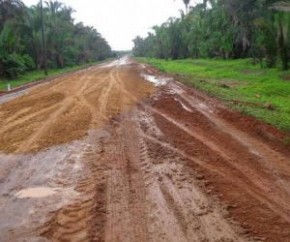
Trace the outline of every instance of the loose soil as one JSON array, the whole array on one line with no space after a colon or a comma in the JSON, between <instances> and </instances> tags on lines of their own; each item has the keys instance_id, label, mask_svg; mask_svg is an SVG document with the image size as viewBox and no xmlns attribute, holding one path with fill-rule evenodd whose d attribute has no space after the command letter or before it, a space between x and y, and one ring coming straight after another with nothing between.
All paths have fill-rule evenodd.
<instances>
[{"instance_id":1,"label":"loose soil","mask_svg":"<svg viewBox=\"0 0 290 242\"><path fill-rule=\"evenodd\" d=\"M139 64L128 58L92 67L85 70L59 78L52 82L33 89L26 94L0 105L0 213L0 241L167 241L177 242L186 241L290 241L290 152L283 144L284 134L274 128L254 119L227 109L219 101L171 79L145 65ZM154 84L145 80L147 76L154 76Z\"/></svg>"},{"instance_id":2,"label":"loose soil","mask_svg":"<svg viewBox=\"0 0 290 242\"><path fill-rule=\"evenodd\" d=\"M137 101L128 98L125 90L133 93L138 100L147 97L154 89L149 83L145 83L133 67L127 66L120 71L113 67L105 68L100 68L97 66L77 73L60 78L52 83L43 86L26 95L4 104L0 108L0 150L8 153L12 152L16 153L35 152L53 145L64 143L84 137L89 129L101 127L109 118L126 109ZM122 105L119 101L122 98L126 99Z\"/></svg>"}]
</instances>

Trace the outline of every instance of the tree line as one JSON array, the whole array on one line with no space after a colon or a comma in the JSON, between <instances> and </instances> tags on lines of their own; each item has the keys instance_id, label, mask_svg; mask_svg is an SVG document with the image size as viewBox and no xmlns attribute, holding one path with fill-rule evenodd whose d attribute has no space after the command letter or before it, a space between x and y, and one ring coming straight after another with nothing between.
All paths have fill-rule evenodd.
<instances>
[{"instance_id":1,"label":"tree line","mask_svg":"<svg viewBox=\"0 0 290 242\"><path fill-rule=\"evenodd\" d=\"M113 55L108 43L96 29L90 26L86 26L82 23L75 23L72 17L73 9L60 2L51 0L44 3L43 9L41 3L30 7L25 6L21 0L0 0L0 77L14 77L26 71L44 68L45 63L44 58L47 57L47 64L48 68L60 68L102 60ZM43 52L42 35L42 12L44 21L44 36L47 52Z\"/></svg>"},{"instance_id":2,"label":"tree line","mask_svg":"<svg viewBox=\"0 0 290 242\"><path fill-rule=\"evenodd\" d=\"M133 52L135 56L152 57L166 59L201 58L220 58L227 59L250 58L264 66L272 68L280 64L285 71L289 66L290 28L290 1L262 0L206 0L188 9L190 0L183 0L187 10L185 14L182 10L180 18L171 18L166 22L158 26L154 26L145 38L138 36L133 40L134 44Z\"/></svg>"}]
</instances>

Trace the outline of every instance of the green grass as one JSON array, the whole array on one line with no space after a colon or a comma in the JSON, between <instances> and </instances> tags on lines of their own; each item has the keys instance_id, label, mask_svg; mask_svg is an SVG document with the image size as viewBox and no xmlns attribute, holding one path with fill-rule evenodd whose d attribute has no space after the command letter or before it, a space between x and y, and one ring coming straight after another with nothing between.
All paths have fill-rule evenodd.
<instances>
[{"instance_id":1,"label":"green grass","mask_svg":"<svg viewBox=\"0 0 290 242\"><path fill-rule=\"evenodd\" d=\"M290 132L290 72L283 72L277 69L263 69L258 65L253 65L249 59L239 60L194 60L190 59L182 60L170 61L147 58L137 58L141 61L152 65L164 72L172 74L178 74L180 80L199 89L203 90L212 95L224 100L228 104L232 107L242 112L256 117L285 131Z\"/></svg>"},{"instance_id":2,"label":"green grass","mask_svg":"<svg viewBox=\"0 0 290 242\"><path fill-rule=\"evenodd\" d=\"M13 88L18 87L29 83L43 79L47 77L53 77L62 74L70 72L79 70L90 66L96 64L101 63L99 62L95 62L97 63L93 63L75 66L71 67L67 67L62 69L52 69L48 70L48 76L45 76L43 70L39 70L31 71L17 77L18 78L8 80L6 79L0 79L0 91L3 90L7 90L7 83L10 83L12 89Z\"/></svg>"}]
</instances>

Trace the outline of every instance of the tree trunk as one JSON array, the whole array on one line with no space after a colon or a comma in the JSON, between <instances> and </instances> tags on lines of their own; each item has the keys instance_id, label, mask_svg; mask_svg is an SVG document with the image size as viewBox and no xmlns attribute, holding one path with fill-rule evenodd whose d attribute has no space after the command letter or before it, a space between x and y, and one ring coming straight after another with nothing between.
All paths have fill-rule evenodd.
<instances>
[{"instance_id":1,"label":"tree trunk","mask_svg":"<svg viewBox=\"0 0 290 242\"><path fill-rule=\"evenodd\" d=\"M281 20L279 20L279 32L280 32L279 36L279 40L278 42L279 46L279 50L282 63L282 69L284 70L288 70L288 48L285 42L285 38L283 28L283 24Z\"/></svg>"}]
</instances>

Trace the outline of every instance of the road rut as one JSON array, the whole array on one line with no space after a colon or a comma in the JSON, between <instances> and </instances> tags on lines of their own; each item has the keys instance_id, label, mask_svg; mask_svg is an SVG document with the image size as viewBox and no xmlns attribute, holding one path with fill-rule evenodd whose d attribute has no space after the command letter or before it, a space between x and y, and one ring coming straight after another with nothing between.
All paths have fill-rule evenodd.
<instances>
[{"instance_id":1,"label":"road rut","mask_svg":"<svg viewBox=\"0 0 290 242\"><path fill-rule=\"evenodd\" d=\"M57 79L48 84L35 88L25 95L0 105L0 202L1 221L0 225L1 241L170 241L174 242L205 241L290 241L290 153L280 140L286 135L268 125L230 110L217 100L184 85L146 65L142 65L129 58L92 67ZM33 189L44 192L33 195Z\"/></svg>"}]
</instances>

